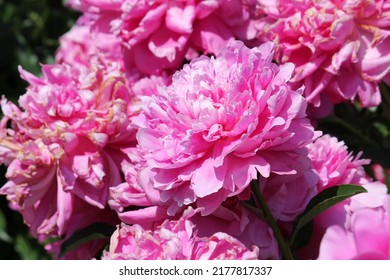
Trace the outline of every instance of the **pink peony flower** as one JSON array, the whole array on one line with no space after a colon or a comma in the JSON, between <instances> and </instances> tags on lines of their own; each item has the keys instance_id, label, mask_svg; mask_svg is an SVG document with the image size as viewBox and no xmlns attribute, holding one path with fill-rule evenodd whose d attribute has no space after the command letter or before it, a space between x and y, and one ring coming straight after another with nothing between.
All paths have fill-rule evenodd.
<instances>
[{"instance_id":1,"label":"pink peony flower","mask_svg":"<svg viewBox=\"0 0 390 280\"><path fill-rule=\"evenodd\" d=\"M258 250L256 246L252 246L252 251L248 250L243 244L233 237L225 233L221 232L217 232L208 238L203 238L198 240L194 244L191 259L200 260L210 260L214 259L225 260L258 260Z\"/></svg>"},{"instance_id":2,"label":"pink peony flower","mask_svg":"<svg viewBox=\"0 0 390 280\"><path fill-rule=\"evenodd\" d=\"M390 259L390 197L387 193L386 186L378 182L363 186L368 189L368 193L358 195L351 198L351 202L343 213L346 217L346 221L344 225L334 225L328 228L321 242L320 251L318 259Z\"/></svg>"},{"instance_id":3,"label":"pink peony flower","mask_svg":"<svg viewBox=\"0 0 390 280\"><path fill-rule=\"evenodd\" d=\"M313 170L319 175L318 190L319 192L330 187L345 184L366 185L370 182L362 166L371 162L365 159L360 159L362 153L359 153L354 157L342 140L338 142L338 139L325 134L314 141L314 143L308 145L309 149L309 157L312 161ZM345 223L344 209L350 202L350 198L335 205L318 216L314 220L314 228L313 237L309 244L302 250L300 257L312 259L317 257L321 239L327 229L334 225L341 225Z\"/></svg>"},{"instance_id":4,"label":"pink peony flower","mask_svg":"<svg viewBox=\"0 0 390 280\"><path fill-rule=\"evenodd\" d=\"M131 0L121 1L105 1L82 0L78 1L68 1L74 7L86 13L96 16L93 22L93 29L110 33L121 39L123 45L124 57L127 68L136 68L145 74L160 74L162 70L173 72L180 68L185 59L191 59L198 56L197 52L218 54L227 42L236 38L249 41L255 39L256 33L253 20L250 16L247 6L240 0L233 0L225 1L217 0L205 1L201 0L171 1L157 1L151 0L135 1Z\"/></svg>"},{"instance_id":5,"label":"pink peony flower","mask_svg":"<svg viewBox=\"0 0 390 280\"><path fill-rule=\"evenodd\" d=\"M87 198L83 199L79 197L71 191L67 190L64 179L61 175L61 170L58 166L58 162L62 158L63 154L57 144L45 145L39 140L29 140L23 143L17 143L15 137L13 146L15 155L8 167L6 175L8 181L0 190L0 194L5 195L10 202L11 208L18 211L22 214L24 221L30 228L31 232L34 236L43 240L49 237L53 237L65 235L70 235L78 229L82 228L93 222L102 221L108 221L112 222L116 220L114 216L108 211L104 209L100 209L86 202ZM6 139L2 139L0 143L1 146L7 146Z\"/></svg>"},{"instance_id":6,"label":"pink peony flower","mask_svg":"<svg viewBox=\"0 0 390 280\"><path fill-rule=\"evenodd\" d=\"M112 236L109 250L103 253L103 259L151 259L155 260L182 259L229 259L233 260L238 259L257 259L258 253L258 248L254 245L250 251L240 242L236 239L225 233L221 232L216 233L209 237L199 238L194 230L194 225L190 219L195 213L190 207L179 220L166 220L154 230L146 230L137 224L130 226L123 223L117 229Z\"/></svg>"},{"instance_id":7,"label":"pink peony flower","mask_svg":"<svg viewBox=\"0 0 390 280\"><path fill-rule=\"evenodd\" d=\"M128 129L129 119L128 105L131 104L132 97L126 85L126 80L120 72L120 67L116 65L109 68L94 63L88 70L76 71L67 65L42 65L43 78L38 78L20 68L21 75L30 84L26 93L20 97L19 104L26 111L18 113L19 117L14 120L22 131L34 138L41 138L46 142L71 142L76 140L77 136L84 136L98 146L102 147L111 142L118 142L123 135L127 136L133 132ZM72 145L77 145L73 142Z\"/></svg>"},{"instance_id":8,"label":"pink peony flower","mask_svg":"<svg viewBox=\"0 0 390 280\"><path fill-rule=\"evenodd\" d=\"M129 125L133 112L130 105L132 100L131 94L126 86L126 80L114 66L109 68L96 64L88 70L84 69L75 71L67 65L42 65L43 77L39 78L21 69L22 77L30 83L26 93L20 97L19 103L22 109L3 99L2 106L4 117L1 123L0 154L0 161L8 165L7 176L8 182L0 190L11 202L15 209L21 212L25 221L31 228L34 235L55 236L66 235L88 223L102 220L102 214L111 211L105 210L109 196L109 187L122 183L120 164L128 157L123 150L135 145L135 132ZM82 212L84 219L77 222L73 219ZM12 129L6 129L7 122L12 125Z\"/></svg>"},{"instance_id":9,"label":"pink peony flower","mask_svg":"<svg viewBox=\"0 0 390 280\"><path fill-rule=\"evenodd\" d=\"M319 176L318 191L321 191L326 188L343 184L361 184L366 176L363 166L370 163L370 160L364 159L360 159L362 153L361 152L354 156L348 151L347 147L343 141L338 141L338 139L329 135L323 135L315 140L313 144L309 144L309 158L311 159L313 168Z\"/></svg>"},{"instance_id":10,"label":"pink peony flower","mask_svg":"<svg viewBox=\"0 0 390 280\"><path fill-rule=\"evenodd\" d=\"M378 84L390 71L390 56L388 51L390 44L390 23L387 18L390 10L390 2L381 0L371 1L366 0L342 1L325 0L317 1L312 0L298 1L268 1L258 0L259 13L265 14L259 25L259 38L264 41L273 40L277 45L277 54L276 59L279 63L292 62L297 65L292 80L299 88L303 83L305 87L305 96L308 102L316 107L323 107L330 103L334 104L347 100L359 99L361 104L365 107L378 105L381 99Z\"/></svg>"},{"instance_id":11,"label":"pink peony flower","mask_svg":"<svg viewBox=\"0 0 390 280\"><path fill-rule=\"evenodd\" d=\"M313 129L305 115L306 103L300 91L291 91L287 84L294 67L290 63L279 67L271 62L273 57L273 45L269 43L250 50L237 40L229 44L218 58L201 57L194 60L181 71L176 73L170 86L159 89L155 96L146 96L142 98L142 114L134 118L134 124L139 126L137 137L140 148L145 152L147 162L150 167L150 180L145 176L139 180L141 185L147 193L150 185L161 193L161 201L169 205L168 212L172 215L181 208L196 202L198 207L204 207L203 214L211 214L226 198L242 193L251 180L258 178L257 173L266 178L273 174L296 174L302 167L310 165L305 146L312 141L314 134Z\"/></svg>"},{"instance_id":12,"label":"pink peony flower","mask_svg":"<svg viewBox=\"0 0 390 280\"><path fill-rule=\"evenodd\" d=\"M30 84L26 94L20 97L19 103L25 111L20 111L16 107L8 116L17 126L20 132L32 139L41 139L46 144L57 143L62 153L58 176L62 177L65 190L71 190L81 198L98 207L103 208L107 201L108 193L108 186L120 184L120 163L127 156L120 149L134 145L134 132L129 126L131 114L128 105L131 101L131 96L126 86L126 82L119 72L115 72L114 69L99 69L87 74L74 75L71 69L65 65L44 65L43 70L44 77L39 79L21 69L21 74ZM4 107L10 106L5 103Z\"/></svg>"}]
</instances>

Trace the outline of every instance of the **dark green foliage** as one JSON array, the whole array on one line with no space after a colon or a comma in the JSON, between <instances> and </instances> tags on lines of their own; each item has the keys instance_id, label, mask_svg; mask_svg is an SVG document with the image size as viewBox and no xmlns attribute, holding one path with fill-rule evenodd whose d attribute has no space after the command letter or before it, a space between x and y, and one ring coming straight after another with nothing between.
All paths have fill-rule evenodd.
<instances>
[{"instance_id":1,"label":"dark green foliage","mask_svg":"<svg viewBox=\"0 0 390 280\"><path fill-rule=\"evenodd\" d=\"M18 65L22 65L25 69L35 74L40 74L40 67L39 63L49 63L53 61L53 56L58 46L58 38L70 29L78 15L76 12L64 7L61 0L0 0L0 82L1 86L0 95L6 95L8 99L16 99L23 92L26 85L20 78L17 68Z\"/></svg>"},{"instance_id":2,"label":"dark green foliage","mask_svg":"<svg viewBox=\"0 0 390 280\"><path fill-rule=\"evenodd\" d=\"M63 242L61 246L61 255L65 255L68 252L75 249L80 246L90 241L100 239L105 239L109 240L114 231L115 231L116 227L105 223L97 222L86 227L80 230L75 232L72 236Z\"/></svg>"},{"instance_id":3,"label":"dark green foliage","mask_svg":"<svg viewBox=\"0 0 390 280\"><path fill-rule=\"evenodd\" d=\"M356 104L343 103L336 106L333 114L324 119L319 121L318 125L318 129L324 132L332 135L345 142L350 151L354 151L355 155L358 151L363 151L363 158L371 159L372 164L380 164L386 168L390 168L390 91L387 85L381 83L382 102L378 107L370 108L362 108Z\"/></svg>"},{"instance_id":4,"label":"dark green foliage","mask_svg":"<svg viewBox=\"0 0 390 280\"><path fill-rule=\"evenodd\" d=\"M38 75L40 74L40 63L49 63L53 61L53 57L58 46L58 38L68 31L78 17L78 13L64 6L61 0L0 0L0 96L5 96L10 100L17 101L19 95L24 93L26 85L21 78L17 69L18 65L22 65L24 69ZM8 202L4 196L0 196L0 259L45 259L49 258L42 247L28 232L27 226L23 224L21 215L8 207ZM4 176L6 167L0 166L0 187L6 182Z\"/></svg>"}]
</instances>

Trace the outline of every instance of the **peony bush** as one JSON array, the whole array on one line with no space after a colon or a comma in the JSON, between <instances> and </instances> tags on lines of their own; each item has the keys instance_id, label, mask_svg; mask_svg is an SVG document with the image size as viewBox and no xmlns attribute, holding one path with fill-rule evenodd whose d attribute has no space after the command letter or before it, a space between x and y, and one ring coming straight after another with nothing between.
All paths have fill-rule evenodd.
<instances>
[{"instance_id":1,"label":"peony bush","mask_svg":"<svg viewBox=\"0 0 390 280\"><path fill-rule=\"evenodd\" d=\"M121 1L68 0L66 4L82 13L74 26L60 38L54 63L41 65L41 75L35 75L19 66L20 77L29 84L17 103L2 97L0 128L0 161L6 168L6 183L0 190L12 210L19 212L34 238L43 243L48 254L57 259L186 260L217 259L223 260L298 259L389 259L389 192L386 161L374 152L378 142L355 129L346 119L337 117L339 106L349 106L344 116L357 112L382 114L380 121L373 119L369 132L375 129L385 153L390 126L384 120L390 113L388 102L389 63L390 1L334 1L330 0L276 1L251 0ZM352 134L352 149L328 127Z\"/></svg>"}]
</instances>

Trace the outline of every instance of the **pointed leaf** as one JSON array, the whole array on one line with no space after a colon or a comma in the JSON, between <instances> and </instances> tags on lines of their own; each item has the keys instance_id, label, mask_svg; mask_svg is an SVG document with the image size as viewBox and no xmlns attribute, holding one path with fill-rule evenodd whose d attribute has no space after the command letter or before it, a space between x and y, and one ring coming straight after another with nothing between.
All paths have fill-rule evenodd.
<instances>
[{"instance_id":1,"label":"pointed leaf","mask_svg":"<svg viewBox=\"0 0 390 280\"><path fill-rule=\"evenodd\" d=\"M294 251L307 245L310 241L311 240L314 229L314 223L312 219L311 221L306 224L296 232L293 240L289 243L290 249L292 251Z\"/></svg>"},{"instance_id":2,"label":"pointed leaf","mask_svg":"<svg viewBox=\"0 0 390 280\"><path fill-rule=\"evenodd\" d=\"M6 219L4 214L0 209L0 241L5 241L3 242L11 243L13 241L12 237L9 236L7 232L7 228Z\"/></svg>"},{"instance_id":3,"label":"pointed leaf","mask_svg":"<svg viewBox=\"0 0 390 280\"><path fill-rule=\"evenodd\" d=\"M26 235L24 235L20 234L16 236L15 241L15 250L19 255L21 259L26 260L34 260L38 259L38 253L35 249Z\"/></svg>"},{"instance_id":4,"label":"pointed leaf","mask_svg":"<svg viewBox=\"0 0 390 280\"><path fill-rule=\"evenodd\" d=\"M303 227L304 227L310 222L318 215L336 204L357 194L367 192L367 190L360 186L354 185L340 185L334 187L328 188L319 193L311 199L304 212L296 219L293 233L290 242L290 246L294 245L298 234Z\"/></svg>"},{"instance_id":5,"label":"pointed leaf","mask_svg":"<svg viewBox=\"0 0 390 280\"><path fill-rule=\"evenodd\" d=\"M100 239L106 239L110 238L113 233L116 229L116 227L105 223L97 222L86 227L76 232L69 238L62 243L60 256L64 255L68 252L90 241Z\"/></svg>"}]
</instances>

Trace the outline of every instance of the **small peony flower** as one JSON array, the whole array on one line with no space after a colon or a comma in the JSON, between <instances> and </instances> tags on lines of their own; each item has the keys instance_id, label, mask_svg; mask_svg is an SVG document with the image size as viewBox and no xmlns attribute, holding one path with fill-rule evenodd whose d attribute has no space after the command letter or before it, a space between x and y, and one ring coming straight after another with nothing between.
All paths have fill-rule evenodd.
<instances>
[{"instance_id":1,"label":"small peony flower","mask_svg":"<svg viewBox=\"0 0 390 280\"><path fill-rule=\"evenodd\" d=\"M273 40L277 45L277 53L276 60L280 63L293 62L296 67L292 80L299 88L303 83L305 87L305 96L309 104L320 107L325 110L329 103L335 104L347 100L359 100L363 107L379 105L381 99L378 85L390 72L390 56L388 51L390 44L390 23L387 19L390 8L388 1L377 0L373 1L364 0L348 1L321 0L287 1L268 1L258 0L258 13L264 14L259 27L259 38L264 41Z\"/></svg>"},{"instance_id":2,"label":"small peony flower","mask_svg":"<svg viewBox=\"0 0 390 280\"><path fill-rule=\"evenodd\" d=\"M168 218L166 207L160 201L160 196L159 192L151 188L147 191L139 185L137 178L139 176L144 176L148 174L147 172L141 170L142 165L134 162L125 162L123 164L123 171L126 177L126 182L118 185L110 187L110 198L108 201L109 206L116 211L120 220L128 224L138 224L145 228L157 223L159 224L163 221ZM131 156L137 155L138 150L134 152L127 150ZM140 159L135 156L136 160Z\"/></svg>"},{"instance_id":3,"label":"small peony flower","mask_svg":"<svg viewBox=\"0 0 390 280\"><path fill-rule=\"evenodd\" d=\"M60 47L56 52L55 58L57 63L61 64L63 63L71 65L76 69L83 68L88 68L90 64L91 57L95 54L95 50L93 44L90 31L88 26L76 25L69 31L65 34L59 39L60 43Z\"/></svg>"},{"instance_id":4,"label":"small peony flower","mask_svg":"<svg viewBox=\"0 0 390 280\"><path fill-rule=\"evenodd\" d=\"M362 152L358 153L355 157L348 151L347 147L343 141L340 141L336 138L326 134L316 139L312 144L309 144L309 158L311 159L313 168L317 173L320 179L318 185L318 191L321 191L326 188L343 184L361 184L362 181L366 176L363 166L370 163L370 160L364 159L360 159Z\"/></svg>"},{"instance_id":5,"label":"small peony flower","mask_svg":"<svg viewBox=\"0 0 390 280\"><path fill-rule=\"evenodd\" d=\"M343 213L346 217L346 221L344 225L333 225L327 229L321 242L319 255L318 259L361 259L365 260L370 259L390 259L390 196L388 195L386 186L379 182L375 182L364 186L369 192L352 197L350 203Z\"/></svg>"},{"instance_id":6,"label":"small peony flower","mask_svg":"<svg viewBox=\"0 0 390 280\"><path fill-rule=\"evenodd\" d=\"M250 251L240 242L236 239L225 233L221 232L216 233L209 237L198 237L194 229L194 225L190 219L196 212L189 208L179 220L166 220L154 230L146 230L137 224L130 226L122 223L114 233L111 238L110 247L108 251L103 252L103 259L141 260L142 259L164 260L215 259L229 259L233 260L242 259L257 259L258 253L258 248L254 245Z\"/></svg>"},{"instance_id":7,"label":"small peony flower","mask_svg":"<svg viewBox=\"0 0 390 280\"><path fill-rule=\"evenodd\" d=\"M294 174L304 166L309 166L306 145L312 141L314 134L313 129L305 115L306 103L300 91L291 91L287 84L294 67L290 64L278 66L272 62L273 54L273 44L268 43L249 50L242 42L234 41L226 47L218 58L199 57L174 75L170 86L160 88L156 95L142 97L142 113L133 119L133 123L140 127L137 136L139 146L145 154L150 175L140 178L140 183L147 193L151 187L160 192L161 201L169 206L168 213L172 215L182 208L195 202L198 207L204 208L202 214L211 214L226 198L241 194L253 179L258 178L258 173L266 179L272 174Z\"/></svg>"},{"instance_id":8,"label":"small peony flower","mask_svg":"<svg viewBox=\"0 0 390 280\"><path fill-rule=\"evenodd\" d=\"M134 161L124 161L122 164L122 169L125 176L126 182L118 185L110 187L110 198L108 202L111 208L117 211L119 217L124 223L132 224L136 223L142 226L144 226L150 223L161 222L167 218L166 208L158 206L162 203L159 203L160 197L158 192L151 190L147 192L138 184L137 177L141 171L141 163L142 159L140 155L138 155L138 150L134 148L135 149L127 149L128 155Z\"/></svg>"}]
</instances>

